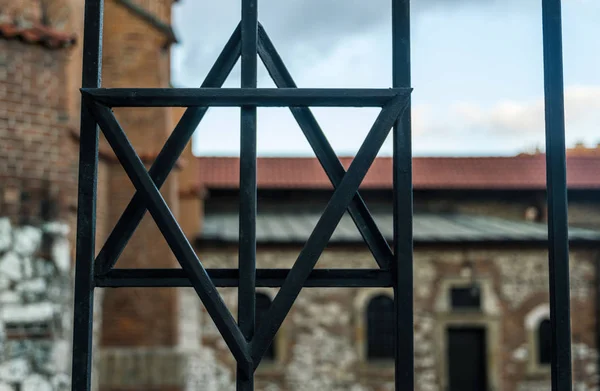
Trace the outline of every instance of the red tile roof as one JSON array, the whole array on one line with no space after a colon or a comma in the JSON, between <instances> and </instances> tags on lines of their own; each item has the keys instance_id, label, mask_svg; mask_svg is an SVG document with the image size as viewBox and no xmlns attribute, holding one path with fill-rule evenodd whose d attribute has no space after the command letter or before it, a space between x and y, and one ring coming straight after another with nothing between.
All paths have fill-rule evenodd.
<instances>
[{"instance_id":1,"label":"red tile roof","mask_svg":"<svg viewBox=\"0 0 600 391\"><path fill-rule=\"evenodd\" d=\"M76 35L61 32L52 28L37 24L26 27L21 27L13 23L0 23L0 38L9 39L17 39L27 43L40 45L52 49L58 49L72 46L76 41Z\"/></svg>"},{"instance_id":2,"label":"red tile roof","mask_svg":"<svg viewBox=\"0 0 600 391\"><path fill-rule=\"evenodd\" d=\"M540 190L546 187L545 155L521 155L513 157L414 157L413 162L413 178L414 188L418 190L435 189L445 189ZM331 188L330 182L316 158L258 158L258 187L266 189L326 189ZM199 187L211 189L234 189L239 187L239 159L228 157L199 157L198 161L199 167ZM600 189L600 157L568 156L567 161L567 178L569 189ZM380 189L388 189L392 187L392 158L381 157L375 161L362 184L361 188ZM340 158L346 169L353 158Z\"/></svg>"}]
</instances>

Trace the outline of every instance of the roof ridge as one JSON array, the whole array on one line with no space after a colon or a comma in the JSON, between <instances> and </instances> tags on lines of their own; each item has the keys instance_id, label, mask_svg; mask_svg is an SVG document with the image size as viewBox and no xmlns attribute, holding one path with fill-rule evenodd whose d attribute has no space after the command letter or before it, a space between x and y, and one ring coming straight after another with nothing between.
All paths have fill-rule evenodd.
<instances>
[{"instance_id":1,"label":"roof ridge","mask_svg":"<svg viewBox=\"0 0 600 391\"><path fill-rule=\"evenodd\" d=\"M474 157L421 157L413 159L413 185L415 189L428 190L452 189L457 190L546 190L546 173L545 156L534 156ZM331 183L315 157L259 157L258 186L263 189L305 189L332 189ZM199 168L198 183L199 187L230 189L239 188L239 157L196 157ZM600 169L600 156L580 158L567 156L567 177L569 189L600 190L600 180L595 173ZM361 184L361 189L383 190L392 188L392 159L388 157L377 157ZM340 161L345 168L353 157L340 157Z\"/></svg>"}]
</instances>

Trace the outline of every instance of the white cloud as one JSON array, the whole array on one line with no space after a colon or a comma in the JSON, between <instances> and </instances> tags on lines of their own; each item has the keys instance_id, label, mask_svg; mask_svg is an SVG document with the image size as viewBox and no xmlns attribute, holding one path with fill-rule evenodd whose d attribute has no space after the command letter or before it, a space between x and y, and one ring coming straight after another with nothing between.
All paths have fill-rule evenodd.
<instances>
[{"instance_id":1,"label":"white cloud","mask_svg":"<svg viewBox=\"0 0 600 391\"><path fill-rule=\"evenodd\" d=\"M486 107L474 102L460 102L454 105L453 110L456 115L465 126L470 129L476 129L509 134L538 131L543 128L544 120L544 110L543 101L521 102L508 100L499 102L491 107Z\"/></svg>"},{"instance_id":2,"label":"white cloud","mask_svg":"<svg viewBox=\"0 0 600 391\"><path fill-rule=\"evenodd\" d=\"M543 135L545 123L544 112L544 102L542 97L534 100L525 101L505 100L488 107L482 105L475 102L463 102L455 104L452 109L459 122L464 124L465 128L474 131L480 131L514 137L518 135L531 134ZM568 86L565 90L565 120L567 132L567 138L571 140L578 139L593 141L593 137L598 137L597 133L600 122L600 86L579 86Z\"/></svg>"},{"instance_id":3,"label":"white cloud","mask_svg":"<svg viewBox=\"0 0 600 391\"><path fill-rule=\"evenodd\" d=\"M413 141L414 154L513 154L528 148L544 145L544 108L543 97L533 100L502 100L487 106L476 102L459 102L447 108L427 103L414 104L412 109ZM314 108L313 111L334 149L341 155L351 155L357 151L377 114L377 109L348 109ZM312 155L311 148L287 109L261 109L259 115L259 150L262 155ZM598 125L600 121L600 86L570 86L565 90L566 120L566 139L568 146L580 141L590 144L598 143ZM215 109L201 124L196 136L195 151L199 154L237 154L239 150L239 116L235 109ZM381 149L381 154L388 155L392 153L391 136ZM219 129L219 138L210 137L212 129ZM230 115L222 115L228 110Z\"/></svg>"},{"instance_id":4,"label":"white cloud","mask_svg":"<svg viewBox=\"0 0 600 391\"><path fill-rule=\"evenodd\" d=\"M535 145L542 145L544 138L544 109L542 97L540 7L539 0L422 0L413 7L413 126L413 150L415 154L511 154ZM367 7L360 0L290 0L286 2L264 0L259 9L262 22L299 87L359 87L388 88L391 84L391 49L389 1L377 0ZM595 144L600 114L600 80L597 76L598 52L593 38L598 30L593 6L599 1L571 0L564 7L566 100L567 142L584 141ZM187 0L176 6L175 23L183 43L174 53L173 74L178 85L191 87L199 85L220 49L239 20L239 0L224 0L220 2L199 2ZM258 153L262 155L287 154L311 155L311 150L287 109L259 109ZM374 119L377 111L353 109L314 109L315 114L334 148L340 154L356 153ZM196 132L194 149L197 154L239 154L239 109L211 109ZM259 87L273 87L262 66L259 70ZM239 67L235 67L226 87L239 87ZM388 139L381 152L390 155L392 145Z\"/></svg>"}]
</instances>

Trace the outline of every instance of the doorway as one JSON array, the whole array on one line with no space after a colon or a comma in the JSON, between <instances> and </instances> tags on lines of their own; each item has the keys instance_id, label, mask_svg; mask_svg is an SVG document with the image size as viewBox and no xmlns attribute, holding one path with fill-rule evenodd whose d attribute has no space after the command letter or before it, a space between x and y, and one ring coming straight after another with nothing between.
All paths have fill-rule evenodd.
<instances>
[{"instance_id":1,"label":"doorway","mask_svg":"<svg viewBox=\"0 0 600 391\"><path fill-rule=\"evenodd\" d=\"M486 391L488 382L487 365L486 329L482 327L451 327L447 329L448 365L448 391Z\"/></svg>"}]
</instances>

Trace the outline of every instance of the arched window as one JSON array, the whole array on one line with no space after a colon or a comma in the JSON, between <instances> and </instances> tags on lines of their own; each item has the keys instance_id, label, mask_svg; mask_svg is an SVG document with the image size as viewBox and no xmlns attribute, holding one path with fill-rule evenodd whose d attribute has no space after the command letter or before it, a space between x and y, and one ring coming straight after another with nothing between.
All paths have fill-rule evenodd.
<instances>
[{"instance_id":1,"label":"arched window","mask_svg":"<svg viewBox=\"0 0 600 391\"><path fill-rule=\"evenodd\" d=\"M539 365L549 365L551 362L551 327L550 320L546 318L540 322L537 332L538 344L538 361Z\"/></svg>"},{"instance_id":2,"label":"arched window","mask_svg":"<svg viewBox=\"0 0 600 391\"><path fill-rule=\"evenodd\" d=\"M529 345L528 372L531 374L547 374L550 372L551 354L551 336L550 313L550 307L548 303L541 303L529 311L525 318L525 328L527 332Z\"/></svg>"},{"instance_id":3,"label":"arched window","mask_svg":"<svg viewBox=\"0 0 600 391\"><path fill-rule=\"evenodd\" d=\"M271 300L269 296L263 293L256 293L256 328L260 327L262 321L267 313L269 309L271 304ZM276 338L269 347L263 356L263 360L271 361L275 359L275 350L274 346L276 343Z\"/></svg>"},{"instance_id":4,"label":"arched window","mask_svg":"<svg viewBox=\"0 0 600 391\"><path fill-rule=\"evenodd\" d=\"M385 359L394 359L395 332L394 323L394 302L388 295L379 295L372 298L369 302L367 308L367 358L376 360Z\"/></svg>"}]
</instances>

